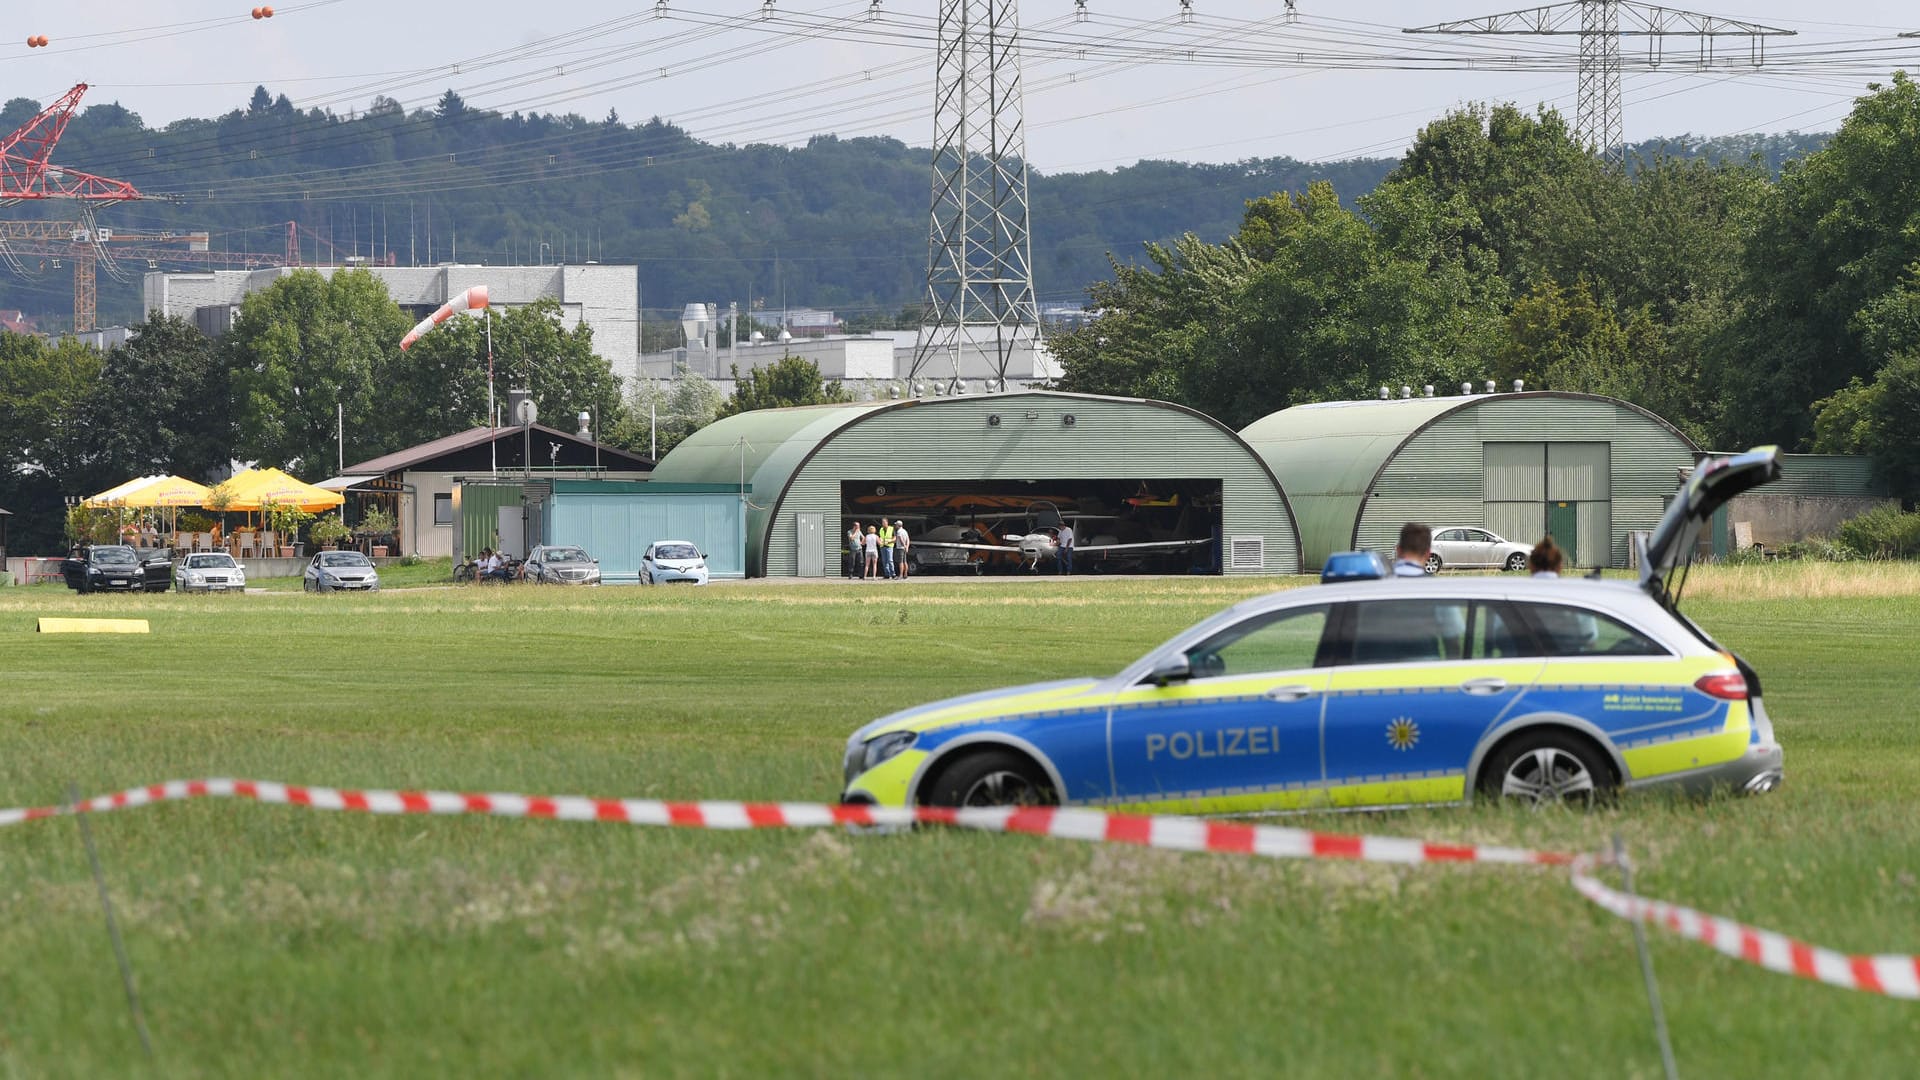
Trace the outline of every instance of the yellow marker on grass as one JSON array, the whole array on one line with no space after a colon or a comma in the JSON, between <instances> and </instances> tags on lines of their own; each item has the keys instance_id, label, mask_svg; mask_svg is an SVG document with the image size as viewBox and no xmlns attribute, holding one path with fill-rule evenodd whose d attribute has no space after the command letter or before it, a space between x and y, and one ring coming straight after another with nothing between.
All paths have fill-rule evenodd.
<instances>
[{"instance_id":1,"label":"yellow marker on grass","mask_svg":"<svg viewBox=\"0 0 1920 1080\"><path fill-rule=\"evenodd\" d=\"M150 632L148 620L140 619L43 618L39 618L37 630L41 633L91 633L146 634Z\"/></svg>"}]
</instances>

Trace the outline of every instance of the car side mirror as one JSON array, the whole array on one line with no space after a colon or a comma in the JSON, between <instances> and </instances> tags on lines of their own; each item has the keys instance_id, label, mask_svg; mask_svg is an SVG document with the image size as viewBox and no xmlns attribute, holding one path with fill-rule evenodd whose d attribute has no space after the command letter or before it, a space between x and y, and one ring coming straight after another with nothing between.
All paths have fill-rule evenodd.
<instances>
[{"instance_id":1,"label":"car side mirror","mask_svg":"<svg viewBox=\"0 0 1920 1080\"><path fill-rule=\"evenodd\" d=\"M244 572L247 568L245 564L237 564L236 569Z\"/></svg>"},{"instance_id":2,"label":"car side mirror","mask_svg":"<svg viewBox=\"0 0 1920 1080\"><path fill-rule=\"evenodd\" d=\"M697 552L699 558L703 560L707 558L706 553L702 552Z\"/></svg>"},{"instance_id":3,"label":"car side mirror","mask_svg":"<svg viewBox=\"0 0 1920 1080\"><path fill-rule=\"evenodd\" d=\"M1157 686L1165 686L1173 682L1189 680L1193 675L1189 659L1183 653L1159 661L1148 673L1147 679Z\"/></svg>"}]
</instances>

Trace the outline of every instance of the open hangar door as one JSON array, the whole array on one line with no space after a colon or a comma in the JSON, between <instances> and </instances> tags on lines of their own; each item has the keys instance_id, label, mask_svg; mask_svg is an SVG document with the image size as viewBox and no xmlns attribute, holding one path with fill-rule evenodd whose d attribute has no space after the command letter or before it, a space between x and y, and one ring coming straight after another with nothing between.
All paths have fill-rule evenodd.
<instances>
[{"instance_id":1,"label":"open hangar door","mask_svg":"<svg viewBox=\"0 0 1920 1080\"><path fill-rule=\"evenodd\" d=\"M916 572L969 574L1055 571L1058 528L1070 524L1075 537L1074 573L1151 574L1220 573L1223 485L1219 478L1153 479L1092 478L980 481L848 480L841 482L840 548L845 548L850 526L904 521L910 534L912 566Z\"/></svg>"}]
</instances>

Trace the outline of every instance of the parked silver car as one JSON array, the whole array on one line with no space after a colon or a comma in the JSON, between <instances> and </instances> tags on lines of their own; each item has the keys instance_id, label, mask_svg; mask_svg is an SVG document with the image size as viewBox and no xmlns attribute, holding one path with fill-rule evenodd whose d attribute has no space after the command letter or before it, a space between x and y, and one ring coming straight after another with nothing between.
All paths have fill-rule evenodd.
<instances>
[{"instance_id":1,"label":"parked silver car","mask_svg":"<svg viewBox=\"0 0 1920 1080\"><path fill-rule=\"evenodd\" d=\"M377 571L366 555L353 551L321 551L313 556L303 574L303 589L310 592L327 592L339 590L374 591L380 587Z\"/></svg>"},{"instance_id":2,"label":"parked silver car","mask_svg":"<svg viewBox=\"0 0 1920 1080\"><path fill-rule=\"evenodd\" d=\"M238 563L231 554L224 552L195 552L184 556L174 578L176 588L182 593L206 592L244 591L246 586L245 566Z\"/></svg>"},{"instance_id":3,"label":"parked silver car","mask_svg":"<svg viewBox=\"0 0 1920 1080\"><path fill-rule=\"evenodd\" d=\"M528 583L598 585L602 579L598 560L592 558L580 547L562 545L542 545L534 548L523 563L522 576Z\"/></svg>"},{"instance_id":4,"label":"parked silver car","mask_svg":"<svg viewBox=\"0 0 1920 1080\"><path fill-rule=\"evenodd\" d=\"M1436 573L1443 568L1493 568L1515 571L1525 570L1534 545L1509 541L1483 528L1475 527L1441 527L1433 530L1432 547L1426 566L1427 573Z\"/></svg>"}]
</instances>

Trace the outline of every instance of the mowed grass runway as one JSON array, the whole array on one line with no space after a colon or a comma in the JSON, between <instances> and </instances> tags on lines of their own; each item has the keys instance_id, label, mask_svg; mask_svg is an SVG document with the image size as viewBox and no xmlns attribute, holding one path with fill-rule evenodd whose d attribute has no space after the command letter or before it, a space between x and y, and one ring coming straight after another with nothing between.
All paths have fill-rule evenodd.
<instances>
[{"instance_id":1,"label":"mowed grass runway","mask_svg":"<svg viewBox=\"0 0 1920 1080\"><path fill-rule=\"evenodd\" d=\"M1654 1076L1660 1068L1629 928L1578 898L1559 872L1477 867L1383 867L1166 853L983 834L720 833L529 821L387 818L209 801L93 818L159 1061L141 1059L75 822L58 819L0 831L0 1072L10 1076L577 1075L971 1075ZM844 736L877 714L953 693L1116 668L1205 614L1277 583L1189 580L715 586L709 590L446 588L352 596L78 597L56 588L0 589L0 806L60 802L70 781L89 793L172 778L227 775L316 784L679 798L833 799ZM1640 861L1642 890L1850 951L1920 952L1920 581L1910 567L1744 567L1697 574L1687 610L1758 667L1787 757L1788 784L1772 797L1700 804L1636 798L1596 814L1460 810L1294 819L1315 828L1597 850L1617 831ZM1771 975L1655 933L1654 953L1682 1071L1689 1075L1911 1076L1920 1057L1920 1007ZM148 617L146 637L36 635L37 615Z\"/></svg>"}]
</instances>

